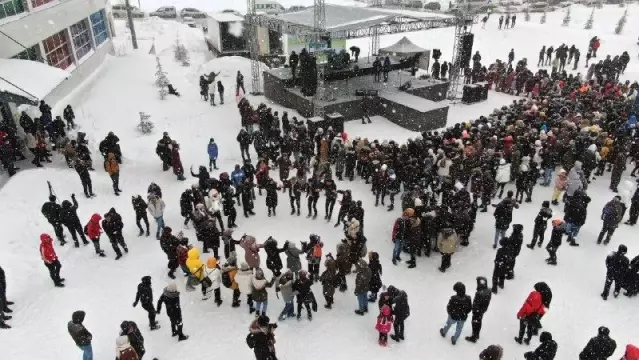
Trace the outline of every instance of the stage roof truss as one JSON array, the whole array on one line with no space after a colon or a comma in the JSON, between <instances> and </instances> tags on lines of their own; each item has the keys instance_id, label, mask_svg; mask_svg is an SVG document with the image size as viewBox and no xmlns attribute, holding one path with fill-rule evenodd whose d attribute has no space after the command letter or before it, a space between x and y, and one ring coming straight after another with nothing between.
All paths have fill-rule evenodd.
<instances>
[{"instance_id":1,"label":"stage roof truss","mask_svg":"<svg viewBox=\"0 0 639 360\"><path fill-rule=\"evenodd\" d=\"M247 23L268 29L283 34L291 35L307 41L311 40L311 37L319 33L321 34L330 35L331 39L348 39L363 38L372 36L375 28L379 36L384 35L417 31L439 28L455 26L458 19L454 18L419 18L402 15L390 16L384 18L340 26L336 26L326 30L321 30L315 31L312 26L303 25L289 22L269 15L261 14L260 15L248 16L244 19Z\"/></svg>"}]
</instances>

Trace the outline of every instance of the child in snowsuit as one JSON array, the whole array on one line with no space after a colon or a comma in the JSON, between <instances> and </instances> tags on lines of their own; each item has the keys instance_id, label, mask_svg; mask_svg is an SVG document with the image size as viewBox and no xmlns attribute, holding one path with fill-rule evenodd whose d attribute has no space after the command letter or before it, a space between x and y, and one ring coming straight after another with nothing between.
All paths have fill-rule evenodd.
<instances>
[{"instance_id":1,"label":"child in snowsuit","mask_svg":"<svg viewBox=\"0 0 639 360\"><path fill-rule=\"evenodd\" d=\"M557 260L556 253L558 249L561 245L563 236L565 231L564 221L560 219L554 219L552 223L553 228L550 240L546 248L549 254L549 258L546 260L547 264L552 265L557 265Z\"/></svg>"},{"instance_id":2,"label":"child in snowsuit","mask_svg":"<svg viewBox=\"0 0 639 360\"><path fill-rule=\"evenodd\" d=\"M538 248L542 246L544 239L544 234L547 227L547 220L552 217L553 213L549 206L550 206L550 201L544 201L540 210L535 220L533 235L531 243L527 247L533 250L539 238Z\"/></svg>"},{"instance_id":3,"label":"child in snowsuit","mask_svg":"<svg viewBox=\"0 0 639 360\"><path fill-rule=\"evenodd\" d=\"M394 319L391 313L391 308L387 305L383 305L377 318L376 329L379 333L379 338L378 342L382 347L387 345L388 334L391 330Z\"/></svg>"}]
</instances>

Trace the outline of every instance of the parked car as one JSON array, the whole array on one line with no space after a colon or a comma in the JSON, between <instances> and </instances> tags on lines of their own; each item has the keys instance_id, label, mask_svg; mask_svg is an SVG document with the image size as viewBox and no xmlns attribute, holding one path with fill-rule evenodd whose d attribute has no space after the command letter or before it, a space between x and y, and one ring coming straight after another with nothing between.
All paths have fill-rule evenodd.
<instances>
[{"instance_id":1,"label":"parked car","mask_svg":"<svg viewBox=\"0 0 639 360\"><path fill-rule=\"evenodd\" d=\"M183 8L180 12L180 16L181 18L190 17L193 19L200 18L206 18L206 13L200 11L200 10L193 8Z\"/></svg>"},{"instance_id":2,"label":"parked car","mask_svg":"<svg viewBox=\"0 0 639 360\"><path fill-rule=\"evenodd\" d=\"M184 16L183 18L182 16L183 23L187 25L192 28L196 28L197 27L196 22L192 17L188 16Z\"/></svg>"},{"instance_id":3,"label":"parked car","mask_svg":"<svg viewBox=\"0 0 639 360\"><path fill-rule=\"evenodd\" d=\"M148 15L152 16L156 16L162 18L168 18L173 19L177 18L177 11L175 7L173 6L164 6L166 7L161 7L156 10Z\"/></svg>"},{"instance_id":4,"label":"parked car","mask_svg":"<svg viewBox=\"0 0 639 360\"><path fill-rule=\"evenodd\" d=\"M117 19L126 18L127 16L126 5L122 4L115 4L117 5L112 5L112 13L113 17ZM145 17L145 13L134 6L130 6L131 14L132 18L143 18Z\"/></svg>"}]
</instances>

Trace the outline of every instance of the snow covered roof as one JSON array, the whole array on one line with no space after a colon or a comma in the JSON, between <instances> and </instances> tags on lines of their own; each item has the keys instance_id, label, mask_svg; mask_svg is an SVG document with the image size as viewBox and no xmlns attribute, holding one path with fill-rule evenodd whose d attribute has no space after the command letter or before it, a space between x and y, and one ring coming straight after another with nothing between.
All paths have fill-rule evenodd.
<instances>
[{"instance_id":1,"label":"snow covered roof","mask_svg":"<svg viewBox=\"0 0 639 360\"><path fill-rule=\"evenodd\" d=\"M71 75L67 71L39 62L27 60L15 59L0 59L0 91L9 93L24 98L26 102L36 102L42 99L61 83Z\"/></svg>"},{"instance_id":2,"label":"snow covered roof","mask_svg":"<svg viewBox=\"0 0 639 360\"><path fill-rule=\"evenodd\" d=\"M219 12L217 13L209 13L208 16L218 22L240 22L244 21L244 18L234 13L228 12Z\"/></svg>"},{"instance_id":3,"label":"snow covered roof","mask_svg":"<svg viewBox=\"0 0 639 360\"><path fill-rule=\"evenodd\" d=\"M375 9L325 4L326 22L326 29L335 30L340 30L352 27L359 28L374 24L378 24L397 17L397 14L390 13ZM314 7L309 7L300 11L279 14L273 17L284 20L291 23L313 27L314 25Z\"/></svg>"},{"instance_id":4,"label":"snow covered roof","mask_svg":"<svg viewBox=\"0 0 639 360\"><path fill-rule=\"evenodd\" d=\"M424 52L427 50L416 45L410 41L407 37L403 37L403 38L393 45L380 49L380 53L385 53L408 54L412 54Z\"/></svg>"}]
</instances>

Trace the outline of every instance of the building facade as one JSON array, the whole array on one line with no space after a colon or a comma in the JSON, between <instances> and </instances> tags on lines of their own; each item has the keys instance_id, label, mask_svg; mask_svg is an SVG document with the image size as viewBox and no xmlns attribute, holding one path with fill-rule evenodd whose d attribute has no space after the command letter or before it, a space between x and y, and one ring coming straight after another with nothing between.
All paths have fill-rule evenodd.
<instances>
[{"instance_id":1,"label":"building facade","mask_svg":"<svg viewBox=\"0 0 639 360\"><path fill-rule=\"evenodd\" d=\"M0 58L16 58L44 62L51 66L57 67L69 72L71 76L54 90L44 99L53 106L60 100L67 95L98 68L112 49L111 37L107 7L107 0L0 0Z\"/></svg>"}]
</instances>

